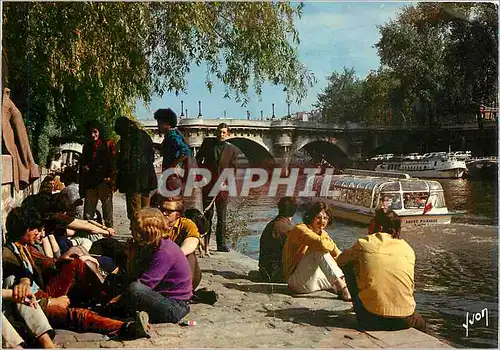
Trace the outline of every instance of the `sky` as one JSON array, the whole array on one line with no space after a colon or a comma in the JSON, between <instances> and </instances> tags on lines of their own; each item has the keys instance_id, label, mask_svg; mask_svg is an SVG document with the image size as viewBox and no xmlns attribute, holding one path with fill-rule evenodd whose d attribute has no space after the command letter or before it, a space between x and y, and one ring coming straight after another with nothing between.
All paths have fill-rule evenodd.
<instances>
[{"instance_id":1,"label":"sky","mask_svg":"<svg viewBox=\"0 0 500 350\"><path fill-rule=\"evenodd\" d=\"M397 2L305 2L302 17L296 21L296 28L299 32L300 44L298 48L299 58L315 76L317 81L315 85L309 89L307 97L299 105L292 103L290 107L292 113L312 110L318 96L327 86L327 77L335 71L341 72L343 67L354 68L358 77L364 78L370 70L376 70L379 66L379 59L374 46L379 39L379 32L376 26L384 24L394 18L405 3ZM246 119L246 110L249 110L252 119L260 118L260 111L263 110L264 117L272 115L272 103L275 103L275 114L278 118L287 115L287 106L282 86L264 85L261 99L251 92L249 96L250 102L244 107L233 99L224 98L224 88L222 83L215 82L211 94L206 87L204 66L193 66L188 76L187 94L181 93L177 96L173 93L167 93L160 97L153 97L148 109L139 100L135 111L138 119L153 119L152 114L159 108L172 108L179 116L182 99L190 117L196 117L198 113L198 101L202 100L202 113L204 118L215 118L224 116L225 109L227 118L235 118Z\"/></svg>"}]
</instances>

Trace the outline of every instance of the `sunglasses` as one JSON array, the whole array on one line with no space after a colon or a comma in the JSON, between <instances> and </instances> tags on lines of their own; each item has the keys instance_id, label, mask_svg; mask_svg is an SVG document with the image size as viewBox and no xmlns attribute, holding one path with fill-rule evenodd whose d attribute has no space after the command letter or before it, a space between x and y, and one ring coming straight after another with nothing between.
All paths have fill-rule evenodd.
<instances>
[{"instance_id":1,"label":"sunglasses","mask_svg":"<svg viewBox=\"0 0 500 350\"><path fill-rule=\"evenodd\" d=\"M178 211L176 210L161 208L159 208L163 214L164 215L170 215L172 213Z\"/></svg>"}]
</instances>

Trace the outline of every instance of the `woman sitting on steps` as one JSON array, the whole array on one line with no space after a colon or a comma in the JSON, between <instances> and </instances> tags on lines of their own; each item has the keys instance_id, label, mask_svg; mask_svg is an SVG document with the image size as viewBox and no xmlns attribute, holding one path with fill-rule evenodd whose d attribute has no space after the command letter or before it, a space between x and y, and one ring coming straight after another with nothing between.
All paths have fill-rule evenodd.
<instances>
[{"instance_id":1,"label":"woman sitting on steps","mask_svg":"<svg viewBox=\"0 0 500 350\"><path fill-rule=\"evenodd\" d=\"M315 202L304 214L303 223L296 225L289 233L283 250L282 263L284 276L290 289L298 293L310 293L321 290L332 290L339 295L342 300L351 302L351 297L347 288L343 273L337 264L335 259L340 255L341 251L329 236L325 229L332 221L332 214L327 204L323 202Z\"/></svg>"}]
</instances>

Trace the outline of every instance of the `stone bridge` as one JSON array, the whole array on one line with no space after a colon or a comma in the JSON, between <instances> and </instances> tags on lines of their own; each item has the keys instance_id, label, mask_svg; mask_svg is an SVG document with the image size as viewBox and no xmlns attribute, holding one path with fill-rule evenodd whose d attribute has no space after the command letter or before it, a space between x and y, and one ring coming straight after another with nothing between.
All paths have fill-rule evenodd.
<instances>
[{"instance_id":1,"label":"stone bridge","mask_svg":"<svg viewBox=\"0 0 500 350\"><path fill-rule=\"evenodd\" d=\"M204 138L216 136L216 127L223 122L228 125L230 132L228 141L238 147L246 157L250 165L288 166L294 154L302 148L312 155L324 154L326 159L331 163L340 166L345 165L348 161L350 153L359 152L358 148L353 150L356 145L350 136L346 142L345 129L336 125L302 121L288 121L284 120L270 121L244 120L238 119L180 119L178 128L184 136L195 154L203 142ZM141 122L147 129L153 133L153 141L157 144L162 142L163 136L158 134L156 120L142 120Z\"/></svg>"},{"instance_id":2,"label":"stone bridge","mask_svg":"<svg viewBox=\"0 0 500 350\"><path fill-rule=\"evenodd\" d=\"M454 150L469 149L480 156L492 147L496 148L497 130L496 123L480 129L477 124L455 125L441 125L437 127L369 127L354 123L332 124L310 121L282 120L265 121L261 120L188 118L179 120L178 128L183 134L195 154L206 137L215 137L217 125L223 122L227 124L231 133L228 141L238 147L246 157L250 165L288 166L296 153L300 150L304 150L315 158L323 154L328 162L338 167L344 167L350 160L368 157L378 152L383 153L443 151L447 151L450 145ZM153 141L158 145L162 142L163 136L158 134L156 120L140 120L147 130L153 132Z\"/></svg>"}]
</instances>

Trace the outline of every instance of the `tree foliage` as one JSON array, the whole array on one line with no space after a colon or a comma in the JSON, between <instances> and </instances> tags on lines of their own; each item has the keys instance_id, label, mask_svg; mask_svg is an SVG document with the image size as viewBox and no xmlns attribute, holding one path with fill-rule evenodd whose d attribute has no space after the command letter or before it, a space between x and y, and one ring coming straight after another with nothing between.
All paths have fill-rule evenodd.
<instances>
[{"instance_id":1,"label":"tree foliage","mask_svg":"<svg viewBox=\"0 0 500 350\"><path fill-rule=\"evenodd\" d=\"M414 114L420 123L426 122L426 117L464 112L474 113L480 104L492 104L496 99L498 88L498 5L491 3L418 3L404 8L396 19L380 27L381 37L377 45L382 67L391 70L400 80L404 99L409 102L404 112Z\"/></svg>"},{"instance_id":2,"label":"tree foliage","mask_svg":"<svg viewBox=\"0 0 500 350\"><path fill-rule=\"evenodd\" d=\"M301 13L301 5L295 7L286 3L184 2L10 2L3 5L3 46L8 66L4 84L12 89L13 100L24 114L38 160L43 162L48 150L48 144L58 138L81 136L84 123L90 119L100 119L110 130L115 118L121 115L131 116L134 105L139 98L148 103L153 94L162 95L165 91L178 92L185 91L187 86L186 77L192 65L206 65L206 85L209 90L217 79L225 85L225 95L245 104L250 88L260 95L262 84L266 81L283 86L289 98L298 101L305 97L308 88L314 81L314 77L297 58L298 34L294 27L295 20Z\"/></svg>"},{"instance_id":3,"label":"tree foliage","mask_svg":"<svg viewBox=\"0 0 500 350\"><path fill-rule=\"evenodd\" d=\"M327 87L318 97L318 106L322 108L324 119L338 121L344 120L361 121L369 124L420 125L431 125L448 116L467 114L472 122L480 104L495 106L498 94L498 5L491 3L419 3L414 5L405 6L395 19L379 27L381 37L376 46L382 64L377 71L372 71L364 79L354 78L354 69L340 73L332 73Z\"/></svg>"},{"instance_id":4,"label":"tree foliage","mask_svg":"<svg viewBox=\"0 0 500 350\"><path fill-rule=\"evenodd\" d=\"M325 121L336 123L343 123L347 121L358 121L360 114L360 106L362 95L362 81L356 75L354 68L347 69L345 66L342 73L333 72L327 79L329 83L322 93L318 94L318 101L314 106L320 108Z\"/></svg>"}]
</instances>

